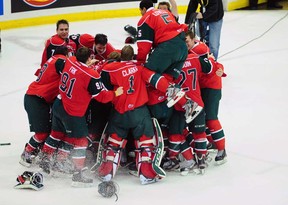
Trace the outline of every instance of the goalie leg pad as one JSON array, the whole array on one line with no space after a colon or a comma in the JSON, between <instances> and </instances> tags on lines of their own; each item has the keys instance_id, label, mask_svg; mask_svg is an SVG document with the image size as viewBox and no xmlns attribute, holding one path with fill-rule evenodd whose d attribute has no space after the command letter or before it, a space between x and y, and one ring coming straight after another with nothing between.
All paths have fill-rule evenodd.
<instances>
[{"instance_id":1,"label":"goalie leg pad","mask_svg":"<svg viewBox=\"0 0 288 205\"><path fill-rule=\"evenodd\" d=\"M138 152L137 153L136 162L138 170L138 175L142 175L141 174L148 178L150 178L152 179L156 177L156 173L153 171L151 161L152 163L152 158L153 158L155 154L154 153L153 154L151 148L152 150L155 146L156 142L154 137L152 138L148 138L148 137L144 135L142 136L141 136L139 140L136 141L136 149L140 151Z\"/></svg>"},{"instance_id":2,"label":"goalie leg pad","mask_svg":"<svg viewBox=\"0 0 288 205\"><path fill-rule=\"evenodd\" d=\"M156 119L152 119L153 122L155 135L151 138L147 137L148 136L143 136L137 141L136 142L136 148L141 151L139 152L137 158L136 156L136 161L138 168L138 175L140 175L140 180L142 184L152 183L158 181L155 179L160 179L166 176L166 174L162 168L161 169L160 164L162 159L164 147L163 138L162 134L161 129Z\"/></svg>"},{"instance_id":3,"label":"goalie leg pad","mask_svg":"<svg viewBox=\"0 0 288 205\"><path fill-rule=\"evenodd\" d=\"M108 138L107 143L105 146L103 153L103 161L99 168L98 173L100 177L103 181L110 181L115 175L120 163L121 155L121 150L125 147L127 140L121 138L116 135L118 134L111 134Z\"/></svg>"}]
</instances>

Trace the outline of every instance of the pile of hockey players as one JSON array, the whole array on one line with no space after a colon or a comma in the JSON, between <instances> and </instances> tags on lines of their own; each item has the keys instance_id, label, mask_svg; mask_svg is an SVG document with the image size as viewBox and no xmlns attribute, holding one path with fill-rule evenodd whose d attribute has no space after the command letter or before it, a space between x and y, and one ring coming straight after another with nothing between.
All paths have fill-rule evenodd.
<instances>
[{"instance_id":1,"label":"pile of hockey players","mask_svg":"<svg viewBox=\"0 0 288 205\"><path fill-rule=\"evenodd\" d=\"M42 173L51 174L60 173L72 176L72 187L92 187L95 176L105 183L98 186L100 195L107 197L114 195L117 191L112 181L119 168L139 177L141 185L157 182L166 177L166 171L178 172L184 176L188 174L204 174L208 164L212 166L225 163L227 159L224 133L218 118L218 109L221 96L221 78L225 76L223 65L216 61L206 44L198 40L193 31L194 26L177 23L172 14L168 10L151 8L149 0L141 0L140 7L143 15L136 29L128 25L124 29L133 35L125 43L137 43L138 51L136 55L131 45L126 45L120 50L114 48L104 34L79 34L69 35L69 24L65 19L57 22L56 34L47 40L42 58L41 66L35 74L38 78L30 84L25 96L24 103L28 116L31 132L36 132L28 141L21 156L20 164L33 169L40 167ZM135 31L143 31L152 24L144 17L151 12L165 16L166 20L177 25L175 31L167 30L163 38L158 32L156 28L149 28L148 34L141 35ZM17 178L20 188L27 184L38 190L43 187L40 173L26 172ZM180 70L176 70L176 63L171 66L170 59L179 51L186 59L174 61L181 65ZM160 57L156 55L164 51L162 45L172 40L172 49L167 48L167 54ZM158 67L169 65L167 69L159 72ZM157 37L148 36L149 32ZM180 50L175 47L179 43ZM164 37L164 42L160 44Z\"/></svg>"}]
</instances>

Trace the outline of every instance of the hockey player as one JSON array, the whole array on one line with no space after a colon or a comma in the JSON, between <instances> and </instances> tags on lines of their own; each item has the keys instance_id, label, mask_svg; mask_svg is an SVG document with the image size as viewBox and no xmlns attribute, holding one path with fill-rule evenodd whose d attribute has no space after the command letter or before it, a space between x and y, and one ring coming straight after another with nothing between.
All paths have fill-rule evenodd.
<instances>
[{"instance_id":1,"label":"hockey player","mask_svg":"<svg viewBox=\"0 0 288 205\"><path fill-rule=\"evenodd\" d=\"M100 60L105 60L107 59L109 54L114 51L120 51L116 49L109 43L106 35L104 34L96 34L94 41L94 51L95 59Z\"/></svg>"},{"instance_id":2,"label":"hockey player","mask_svg":"<svg viewBox=\"0 0 288 205\"><path fill-rule=\"evenodd\" d=\"M21 156L20 164L21 164L27 167L31 166L33 158L37 153L41 146L49 135L51 130L51 107L55 99L59 92L58 88L60 77L60 73L62 72L68 51L67 47L61 46L56 48L54 54L42 67L40 71L36 80L30 84L24 98L24 106L27 113L29 121L30 131L35 133L30 139L26 145L24 150Z\"/></svg>"},{"instance_id":3,"label":"hockey player","mask_svg":"<svg viewBox=\"0 0 288 205\"><path fill-rule=\"evenodd\" d=\"M178 11L177 4L175 0L169 0L169 2L165 1L159 2L157 8L160 9L164 10L169 11L172 13L176 20L177 21L179 20L179 16ZM131 36L126 38L125 43L129 43L134 44L137 40L137 29L129 24L124 27L124 30L128 32Z\"/></svg>"},{"instance_id":4,"label":"hockey player","mask_svg":"<svg viewBox=\"0 0 288 205\"><path fill-rule=\"evenodd\" d=\"M176 158L180 151L182 155L185 160L180 163L180 170L182 175L186 175L189 169L195 165L197 159L197 164L199 169L201 173L205 172L206 165L205 162L205 158L207 151L206 147L205 120L205 114L203 109L192 122L188 124L189 131L193 133L194 140L195 144L196 159L194 159L192 149L186 141L183 131L186 127L185 119L184 114L184 109L178 104L174 105L175 109L169 123L169 157L172 158L171 162L174 162L173 158ZM186 93L186 95L199 105L199 106L204 107L204 104L201 98L200 88L199 81L202 75L210 75L216 70L207 58L207 64L201 64L198 55L193 54L189 54L184 64L183 68L179 77L176 82L180 84L182 88Z\"/></svg>"},{"instance_id":5,"label":"hockey player","mask_svg":"<svg viewBox=\"0 0 288 205\"><path fill-rule=\"evenodd\" d=\"M97 60L100 61L108 59L108 56L111 52L116 51L120 51L114 48L111 43L108 42L108 39L106 35L104 34L98 33L100 34L96 34L94 38L91 34L74 34L69 36L69 39L73 41L76 45L76 48L86 47L90 49L91 51L91 56L92 58Z\"/></svg>"},{"instance_id":6,"label":"hockey player","mask_svg":"<svg viewBox=\"0 0 288 205\"><path fill-rule=\"evenodd\" d=\"M148 109L146 105L148 98L146 87L146 84L142 77L142 66L137 66L132 60L135 52L131 46L124 46L121 51L121 62L113 62L104 66L101 75L103 82L107 88L113 89L114 87L123 86L124 92L120 97L113 101L114 106L108 123L107 132L108 138L106 142L103 161L98 171L100 178L104 181L110 181L115 175L121 159L121 151L126 145L128 132L131 132L135 140L136 149L138 150L136 160L141 184L147 184L155 182L160 178L154 169L153 170L151 162L155 156L153 150L156 146L156 140L154 134L152 122Z\"/></svg>"},{"instance_id":7,"label":"hockey player","mask_svg":"<svg viewBox=\"0 0 288 205\"><path fill-rule=\"evenodd\" d=\"M70 39L75 42L77 49L82 47L86 47L90 49L91 53L91 58L97 61L95 64L96 65L95 69L100 73L101 64L105 62L109 57L112 52L118 51L108 41L108 37L104 34L96 34L94 38L91 34L74 34L69 36ZM105 103L106 104L96 101L95 99L91 99L86 115L87 115L87 120L89 132L89 136L88 138L91 143L89 150L91 149L93 155L98 148L98 143L100 139L103 130L108 120L109 115L111 108L111 102ZM91 162L94 163L93 156L92 157ZM103 116L100 120L99 116Z\"/></svg>"},{"instance_id":8,"label":"hockey player","mask_svg":"<svg viewBox=\"0 0 288 205\"><path fill-rule=\"evenodd\" d=\"M222 77L225 77L226 75L224 72L223 67L220 63L213 61L214 67L217 67L217 70L210 75L204 75L199 79L201 90L201 95L205 106L204 107L206 115L206 125L208 128L206 131L208 140L213 143L216 147L218 151L217 156L216 154L215 160L217 164L221 164L225 162L227 157L225 147L225 137L224 132L218 117L219 103L221 99L222 93L221 95L222 83ZM205 43L195 40L195 36L193 32L190 31L186 33L186 42L189 52L189 53L193 53L199 56L207 56L209 53L209 49Z\"/></svg>"},{"instance_id":9,"label":"hockey player","mask_svg":"<svg viewBox=\"0 0 288 205\"><path fill-rule=\"evenodd\" d=\"M193 118L193 108L197 108L196 104L189 99L184 97L184 92L179 87L173 83L173 80L178 78L179 75L187 56L187 47L185 43L185 35L184 30L188 29L186 25L177 23L172 14L168 11L153 8L153 4L151 0L142 0L139 5L142 17L138 23L138 37L137 44L138 50L137 59L138 63L143 63L146 68L153 71L159 75L155 75L151 78L149 83L156 88L160 77L164 76L171 84L167 90L166 94L168 103L167 104L168 108L172 106L177 102L184 106L186 103L186 120L189 124ZM146 63L146 61L148 54L149 56ZM151 53L152 47L153 51Z\"/></svg>"},{"instance_id":10,"label":"hockey player","mask_svg":"<svg viewBox=\"0 0 288 205\"><path fill-rule=\"evenodd\" d=\"M74 54L76 50L76 46L75 43L68 38L69 34L69 24L67 20L61 19L62 20L58 20L56 24L56 34L51 37L45 42L45 46L44 50L42 54L41 67L42 67L47 60L52 56L55 51L56 48L60 46L65 46L68 48L69 56L75 55Z\"/></svg>"},{"instance_id":11,"label":"hockey player","mask_svg":"<svg viewBox=\"0 0 288 205\"><path fill-rule=\"evenodd\" d=\"M68 58L65 64L59 85L59 90L60 94L54 103L52 108L53 114L51 135L47 139L42 149L43 155L42 160L39 165L45 172L49 173L50 171L52 156L58 146L60 141L64 139L75 147L71 152L72 159L74 166L74 171L72 179L72 186L79 187L87 187L92 186L93 180L84 176L83 173L86 169L84 167L85 164L86 150L88 143L86 136L88 135L85 113L92 97L104 103L110 101L114 100L123 93L122 87L115 87L115 90L111 91L107 91L103 85L99 74L94 70L87 66L91 60L90 56L91 54L89 48L84 47L77 50L76 55Z\"/></svg>"}]
</instances>

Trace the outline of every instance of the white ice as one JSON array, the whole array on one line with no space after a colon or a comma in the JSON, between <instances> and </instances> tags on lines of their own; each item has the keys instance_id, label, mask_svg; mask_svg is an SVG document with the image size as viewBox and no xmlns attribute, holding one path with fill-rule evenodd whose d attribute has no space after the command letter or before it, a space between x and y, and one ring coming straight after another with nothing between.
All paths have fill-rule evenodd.
<instances>
[{"instance_id":1,"label":"white ice","mask_svg":"<svg viewBox=\"0 0 288 205\"><path fill-rule=\"evenodd\" d=\"M32 134L29 130L27 116L23 106L23 96L29 84L35 79L34 72L39 67L44 40L55 33L55 25L50 25L2 31L2 52L0 58L0 143L10 142L11 146L0 146L0 205L6 205L39 204L43 205L62 204L78 205L83 204L117 204L121 205L136 204L198 204L241 205L245 204L262 205L288 205L288 135L286 131L288 124L288 110L287 106L288 94L287 88L288 66L287 60L288 56L288 15L287 11L260 11L233 11L225 13L222 33L220 55L219 61L224 64L227 76L223 81L223 95L221 103L219 116L225 132L228 162L220 167L211 163L204 176L193 175L181 176L177 173L168 173L166 178L161 182L149 185L140 185L138 178L131 176L127 173L120 170L115 180L120 186L119 200L115 203L115 198L106 199L97 194L97 185L99 181L95 178L95 187L83 189L70 187L71 179L44 177L44 189L38 192L29 190L17 190L12 188L16 183L16 177L28 169L21 166L18 162L24 146ZM70 22L70 34L77 33L103 33L107 34L111 43L117 48L122 48L127 35L123 29L126 24L136 25L138 17L131 18L109 19L80 22ZM182 14L180 22L185 18Z\"/></svg>"}]
</instances>

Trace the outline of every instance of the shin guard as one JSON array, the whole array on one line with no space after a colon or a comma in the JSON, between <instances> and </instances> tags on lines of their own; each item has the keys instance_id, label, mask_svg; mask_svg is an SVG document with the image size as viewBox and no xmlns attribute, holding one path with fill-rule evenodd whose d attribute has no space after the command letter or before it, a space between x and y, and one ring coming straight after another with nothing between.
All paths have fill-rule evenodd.
<instances>
[{"instance_id":1,"label":"shin guard","mask_svg":"<svg viewBox=\"0 0 288 205\"><path fill-rule=\"evenodd\" d=\"M210 131L213 141L216 146L217 149L220 150L224 150L225 148L225 137L224 132L220 123L219 120L208 120L206 123Z\"/></svg>"}]
</instances>

